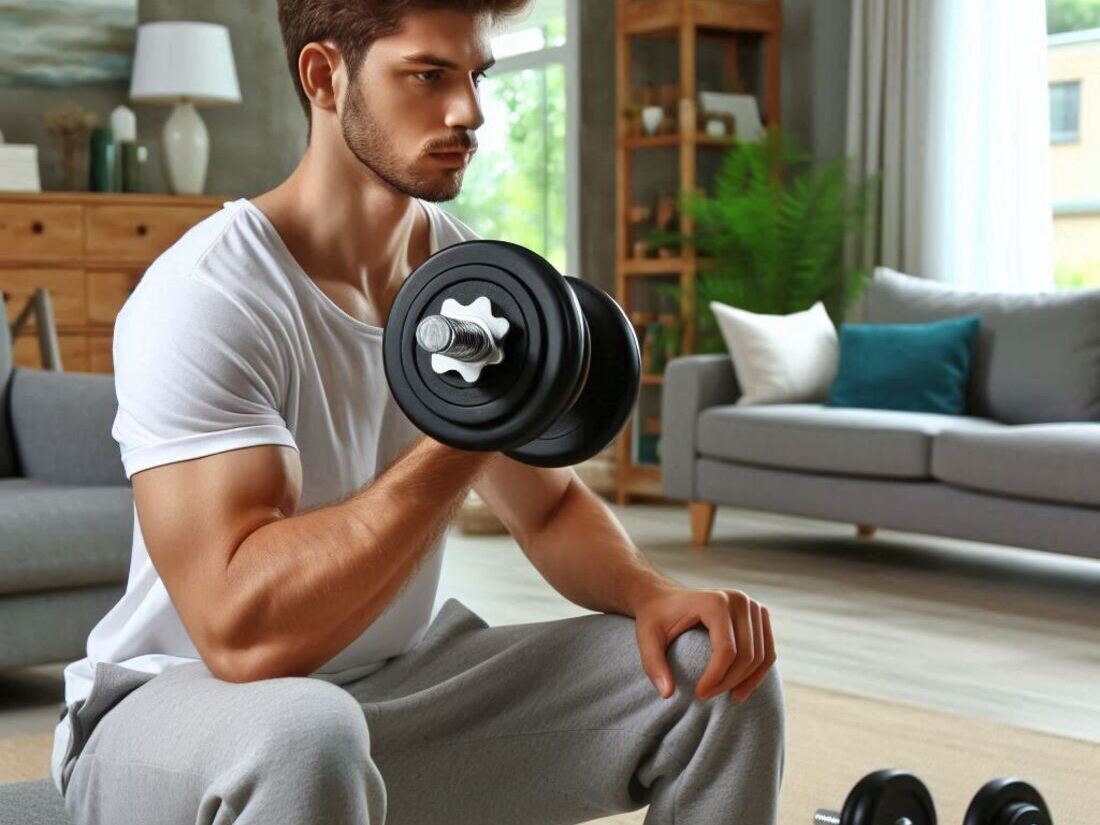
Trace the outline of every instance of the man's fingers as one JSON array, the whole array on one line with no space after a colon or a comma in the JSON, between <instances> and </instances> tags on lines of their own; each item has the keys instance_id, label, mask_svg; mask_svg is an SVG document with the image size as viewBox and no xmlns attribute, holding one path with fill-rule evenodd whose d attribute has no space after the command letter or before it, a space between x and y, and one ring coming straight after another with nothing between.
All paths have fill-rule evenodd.
<instances>
[{"instance_id":1,"label":"man's fingers","mask_svg":"<svg viewBox=\"0 0 1100 825\"><path fill-rule=\"evenodd\" d=\"M707 665L696 686L696 695L703 699L716 686L720 684L726 674L739 657L739 653L742 649L727 602L715 602L715 608L702 618L708 630L711 649L711 655Z\"/></svg>"},{"instance_id":2,"label":"man's fingers","mask_svg":"<svg viewBox=\"0 0 1100 825\"><path fill-rule=\"evenodd\" d=\"M656 624L649 624L643 625L639 623L636 627L641 661L643 669L662 697L667 698L674 689L674 679L666 657L667 640L664 632Z\"/></svg>"},{"instance_id":3,"label":"man's fingers","mask_svg":"<svg viewBox=\"0 0 1100 825\"><path fill-rule=\"evenodd\" d=\"M729 690L751 673L757 645L753 628L752 607L753 601L745 596L737 597L731 596L727 617L732 623L735 640L735 657L727 662L725 671L714 680L706 682L707 674L701 679L697 694L701 699L707 699Z\"/></svg>"},{"instance_id":4,"label":"man's fingers","mask_svg":"<svg viewBox=\"0 0 1100 825\"><path fill-rule=\"evenodd\" d=\"M763 662L750 678L730 693L737 702L744 702L760 685L774 664L777 658L768 608L761 607L762 620L761 624L764 638L765 657Z\"/></svg>"}]
</instances>

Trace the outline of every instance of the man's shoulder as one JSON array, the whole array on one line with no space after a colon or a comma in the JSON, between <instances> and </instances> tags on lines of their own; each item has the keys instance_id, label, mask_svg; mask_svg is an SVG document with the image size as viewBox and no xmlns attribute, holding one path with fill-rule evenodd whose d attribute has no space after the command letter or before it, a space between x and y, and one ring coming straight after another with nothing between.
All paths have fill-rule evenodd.
<instances>
[{"instance_id":1,"label":"man's shoulder","mask_svg":"<svg viewBox=\"0 0 1100 825\"><path fill-rule=\"evenodd\" d=\"M279 266L269 242L248 219L238 201L225 204L223 208L195 224L150 264L119 315L135 311L192 315L199 320L219 306L236 305L238 310L254 315L273 304L274 293L280 289L275 273Z\"/></svg>"}]
</instances>

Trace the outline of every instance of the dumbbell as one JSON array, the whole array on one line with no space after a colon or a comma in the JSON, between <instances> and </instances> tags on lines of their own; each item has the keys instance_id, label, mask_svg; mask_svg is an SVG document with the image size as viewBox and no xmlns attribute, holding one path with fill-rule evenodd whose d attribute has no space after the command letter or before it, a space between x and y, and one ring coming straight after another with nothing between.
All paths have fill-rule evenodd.
<instances>
[{"instance_id":1,"label":"dumbbell","mask_svg":"<svg viewBox=\"0 0 1100 825\"><path fill-rule=\"evenodd\" d=\"M926 786L915 775L895 769L885 769L868 774L856 784L848 795L840 813L818 809L813 818L814 825L936 825L936 814L932 798Z\"/></svg>"},{"instance_id":2,"label":"dumbbell","mask_svg":"<svg viewBox=\"0 0 1100 825\"><path fill-rule=\"evenodd\" d=\"M577 278L562 276L549 262L531 250L509 242L476 239L451 245L435 253L408 276L395 297L383 332L383 363L388 384L397 404L415 426L438 441L460 449L498 451L534 466L555 467L579 463L603 449L621 429L637 400L640 383L640 352L634 329L618 304L600 289Z\"/></svg>"},{"instance_id":3,"label":"dumbbell","mask_svg":"<svg viewBox=\"0 0 1100 825\"><path fill-rule=\"evenodd\" d=\"M1016 778L998 778L986 783L973 798L964 817L964 825L1053 825L1047 805L1036 788L1024 781Z\"/></svg>"}]
</instances>

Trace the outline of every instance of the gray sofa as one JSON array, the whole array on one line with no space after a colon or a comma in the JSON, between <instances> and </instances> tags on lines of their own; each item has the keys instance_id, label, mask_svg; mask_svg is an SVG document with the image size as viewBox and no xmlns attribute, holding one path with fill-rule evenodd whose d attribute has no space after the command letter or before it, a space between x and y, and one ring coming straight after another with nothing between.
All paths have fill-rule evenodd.
<instances>
[{"instance_id":1,"label":"gray sofa","mask_svg":"<svg viewBox=\"0 0 1100 825\"><path fill-rule=\"evenodd\" d=\"M128 573L133 523L132 494L110 431L117 404L111 376L12 368L9 326L0 321L0 669L82 659L89 631L123 594ZM0 785L0 823L67 823L51 780Z\"/></svg>"},{"instance_id":2,"label":"gray sofa","mask_svg":"<svg viewBox=\"0 0 1100 825\"><path fill-rule=\"evenodd\" d=\"M696 355L673 360L666 370L662 404L661 466L665 494L691 503L693 542L708 542L717 504L854 523L862 536L872 536L876 526L1084 556L1100 557L1100 290L1035 294L967 293L884 269L877 269L863 299L863 321L870 323L912 323L970 314L983 317L968 390L968 416L827 407L823 404L736 406L739 390L729 355Z\"/></svg>"}]
</instances>

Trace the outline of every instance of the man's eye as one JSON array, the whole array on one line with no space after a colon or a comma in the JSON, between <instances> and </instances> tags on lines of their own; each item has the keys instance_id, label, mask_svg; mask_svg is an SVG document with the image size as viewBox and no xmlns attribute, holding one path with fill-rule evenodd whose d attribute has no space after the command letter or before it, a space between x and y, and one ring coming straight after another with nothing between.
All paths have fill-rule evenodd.
<instances>
[{"instance_id":1,"label":"man's eye","mask_svg":"<svg viewBox=\"0 0 1100 825\"><path fill-rule=\"evenodd\" d=\"M487 76L485 72L482 71L475 74L475 86L480 86L480 81L484 79Z\"/></svg>"},{"instance_id":2,"label":"man's eye","mask_svg":"<svg viewBox=\"0 0 1100 825\"><path fill-rule=\"evenodd\" d=\"M426 82L430 83L434 83L435 80L437 80L440 74L440 70L432 70L430 71L422 72L416 74L416 77L421 78L430 77Z\"/></svg>"}]
</instances>

